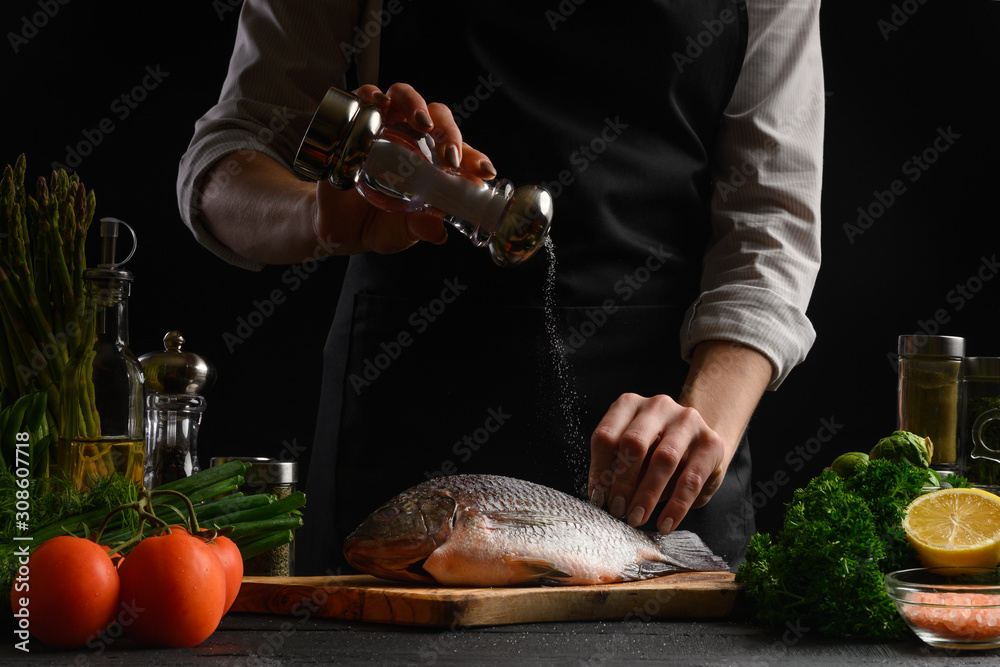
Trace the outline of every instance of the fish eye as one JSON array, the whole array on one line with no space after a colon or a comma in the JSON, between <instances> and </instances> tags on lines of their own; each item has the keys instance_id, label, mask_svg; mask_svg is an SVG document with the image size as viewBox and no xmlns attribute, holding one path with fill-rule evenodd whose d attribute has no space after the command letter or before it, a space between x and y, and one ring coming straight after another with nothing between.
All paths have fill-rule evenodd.
<instances>
[{"instance_id":1,"label":"fish eye","mask_svg":"<svg viewBox=\"0 0 1000 667\"><path fill-rule=\"evenodd\" d=\"M396 507L388 507L383 509L378 513L378 518L386 520L391 520L395 518L399 513L399 509Z\"/></svg>"}]
</instances>

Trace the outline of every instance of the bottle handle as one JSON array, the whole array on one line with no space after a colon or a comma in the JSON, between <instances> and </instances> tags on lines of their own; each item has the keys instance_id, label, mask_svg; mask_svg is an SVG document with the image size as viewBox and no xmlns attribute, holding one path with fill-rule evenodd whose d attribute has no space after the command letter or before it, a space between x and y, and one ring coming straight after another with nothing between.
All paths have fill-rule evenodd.
<instances>
[{"instance_id":1,"label":"bottle handle","mask_svg":"<svg viewBox=\"0 0 1000 667\"><path fill-rule=\"evenodd\" d=\"M991 421L1000 420L1000 409L991 409L980 414L976 419L971 430L972 439L975 445L971 453L971 458L982 459L987 459L995 462L1000 463L1000 450L993 449L984 443L982 436L982 432L986 425Z\"/></svg>"},{"instance_id":2,"label":"bottle handle","mask_svg":"<svg viewBox=\"0 0 1000 667\"><path fill-rule=\"evenodd\" d=\"M114 269L128 262L135 253L137 246L137 236L134 230L128 223L112 217L100 218L101 225L102 249L102 263L98 265L102 268ZM116 242L118 234L117 225L122 225L127 228L131 235L132 239L132 247L126 258L120 262L116 262L114 256L116 253Z\"/></svg>"}]
</instances>

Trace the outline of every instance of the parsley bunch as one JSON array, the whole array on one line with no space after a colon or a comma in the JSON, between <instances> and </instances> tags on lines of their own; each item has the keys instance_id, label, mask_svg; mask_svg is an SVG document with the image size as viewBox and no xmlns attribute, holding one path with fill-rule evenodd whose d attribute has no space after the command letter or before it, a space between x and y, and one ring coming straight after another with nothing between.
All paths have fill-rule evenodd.
<instances>
[{"instance_id":1,"label":"parsley bunch","mask_svg":"<svg viewBox=\"0 0 1000 667\"><path fill-rule=\"evenodd\" d=\"M735 580L745 584L743 610L754 620L778 631L790 623L830 636L886 639L904 636L908 629L884 590L884 573L920 565L915 552L907 541L901 524L908 504L919 495L926 480L925 470L908 464L875 459L846 480L830 469L823 472L795 493L787 506L782 529L772 538L764 533L752 537L745 562L740 566Z\"/></svg>"}]
</instances>

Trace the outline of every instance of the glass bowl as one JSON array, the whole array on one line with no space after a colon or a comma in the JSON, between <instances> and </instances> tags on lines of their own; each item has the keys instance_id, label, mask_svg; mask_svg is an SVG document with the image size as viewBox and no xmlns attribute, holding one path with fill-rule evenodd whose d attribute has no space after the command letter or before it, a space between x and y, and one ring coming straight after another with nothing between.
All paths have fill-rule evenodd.
<instances>
[{"instance_id":1,"label":"glass bowl","mask_svg":"<svg viewBox=\"0 0 1000 667\"><path fill-rule=\"evenodd\" d=\"M907 624L919 638L931 646L953 649L990 649L1000 647L1000 568L918 568L893 572L885 575L885 587L888 595Z\"/></svg>"}]
</instances>

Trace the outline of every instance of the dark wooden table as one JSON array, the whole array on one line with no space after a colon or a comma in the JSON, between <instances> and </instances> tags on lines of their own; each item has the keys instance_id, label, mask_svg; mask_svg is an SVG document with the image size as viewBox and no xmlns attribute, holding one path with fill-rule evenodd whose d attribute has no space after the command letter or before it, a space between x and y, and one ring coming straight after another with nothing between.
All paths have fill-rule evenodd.
<instances>
[{"instance_id":1,"label":"dark wooden table","mask_svg":"<svg viewBox=\"0 0 1000 667\"><path fill-rule=\"evenodd\" d=\"M188 649L149 649L122 638L86 651L54 651L32 640L29 654L15 650L10 632L0 649L0 665L28 664L41 665L246 665L255 666L320 664L491 665L522 664L569 665L610 665L654 664L767 666L774 665L928 665L995 666L1000 664L1000 651L949 651L929 648L914 637L889 643L827 640L804 628L790 628L781 636L733 621L671 621L575 622L450 629L431 629L343 622L328 619L233 613L224 618L220 627L203 645Z\"/></svg>"}]
</instances>

